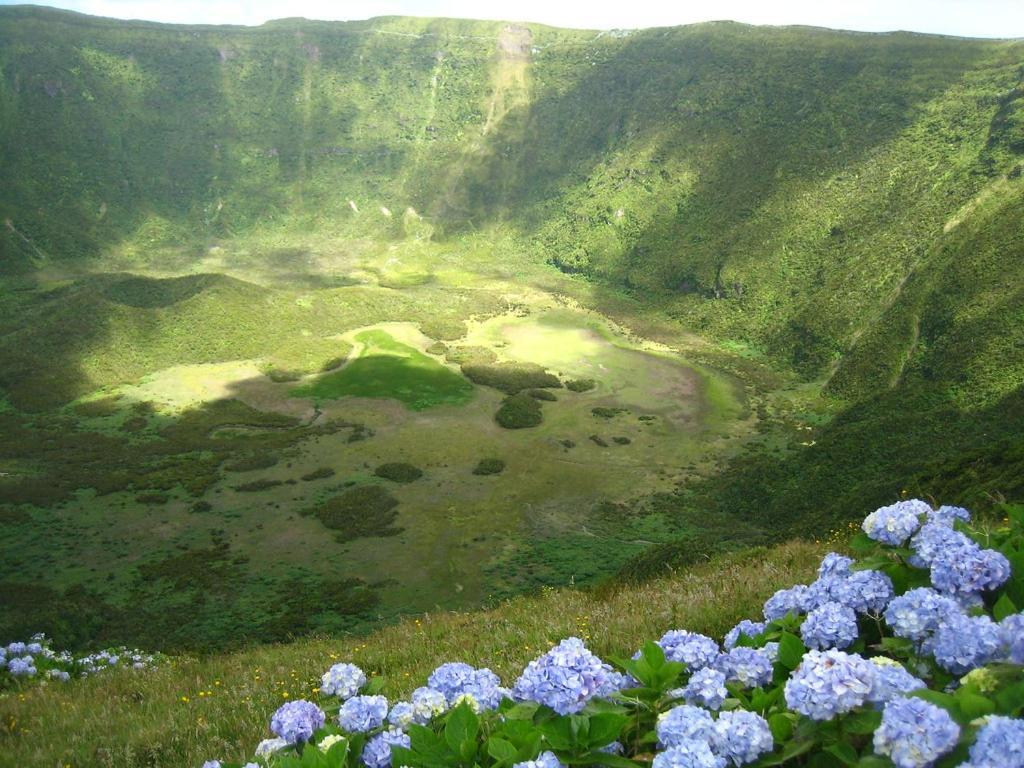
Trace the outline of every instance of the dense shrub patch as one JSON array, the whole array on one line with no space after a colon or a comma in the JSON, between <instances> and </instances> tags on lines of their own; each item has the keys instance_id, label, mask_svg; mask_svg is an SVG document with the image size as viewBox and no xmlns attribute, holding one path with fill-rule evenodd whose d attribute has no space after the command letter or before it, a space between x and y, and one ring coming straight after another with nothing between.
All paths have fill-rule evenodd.
<instances>
[{"instance_id":1,"label":"dense shrub patch","mask_svg":"<svg viewBox=\"0 0 1024 768\"><path fill-rule=\"evenodd\" d=\"M381 465L377 467L374 474L379 477L399 483L408 483L417 480L423 476L423 471L417 467L409 463L403 462L389 462Z\"/></svg>"},{"instance_id":2,"label":"dense shrub patch","mask_svg":"<svg viewBox=\"0 0 1024 768\"><path fill-rule=\"evenodd\" d=\"M461 366L462 373L475 384L492 387L512 396L526 389L543 388L561 388L562 384L558 377L545 371L544 367L530 363L520 363L505 362L490 364L465 364Z\"/></svg>"},{"instance_id":3,"label":"dense shrub patch","mask_svg":"<svg viewBox=\"0 0 1024 768\"><path fill-rule=\"evenodd\" d=\"M506 464L502 459L494 458L486 458L480 460L477 465L473 470L473 475L492 475L499 474L504 471Z\"/></svg>"},{"instance_id":4,"label":"dense shrub patch","mask_svg":"<svg viewBox=\"0 0 1024 768\"><path fill-rule=\"evenodd\" d=\"M384 536L396 535L402 530L391 526L397 517L398 501L385 489L376 485L366 485L352 488L337 496L330 498L315 510L314 514L327 527L341 531L347 540L361 537Z\"/></svg>"},{"instance_id":5,"label":"dense shrub patch","mask_svg":"<svg viewBox=\"0 0 1024 768\"><path fill-rule=\"evenodd\" d=\"M507 429L518 429L538 426L543 420L542 410L539 402L525 393L519 393L505 398L495 415L495 419L499 425Z\"/></svg>"}]
</instances>

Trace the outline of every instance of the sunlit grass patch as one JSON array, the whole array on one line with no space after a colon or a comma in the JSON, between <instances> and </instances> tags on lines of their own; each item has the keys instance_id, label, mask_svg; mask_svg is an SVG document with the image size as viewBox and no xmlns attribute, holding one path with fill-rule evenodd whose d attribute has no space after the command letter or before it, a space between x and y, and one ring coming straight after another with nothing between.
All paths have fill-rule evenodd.
<instances>
[{"instance_id":1,"label":"sunlit grass patch","mask_svg":"<svg viewBox=\"0 0 1024 768\"><path fill-rule=\"evenodd\" d=\"M311 383L294 389L292 394L319 399L335 399L347 396L397 399L413 410L420 410L444 404L461 405L472 399L473 385L464 378L435 360L410 346L397 341L383 330L367 330L356 335L355 340L364 346L358 357L339 370L320 377Z\"/></svg>"}]
</instances>

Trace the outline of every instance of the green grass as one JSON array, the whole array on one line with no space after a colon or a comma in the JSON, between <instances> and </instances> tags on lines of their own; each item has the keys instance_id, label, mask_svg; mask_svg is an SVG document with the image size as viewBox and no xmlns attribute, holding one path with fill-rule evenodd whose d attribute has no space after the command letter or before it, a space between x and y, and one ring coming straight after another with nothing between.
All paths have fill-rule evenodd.
<instances>
[{"instance_id":1,"label":"green grass","mask_svg":"<svg viewBox=\"0 0 1024 768\"><path fill-rule=\"evenodd\" d=\"M412 410L421 410L442 405L460 405L470 401L473 393L472 385L461 376L430 357L409 346L397 341L384 331L369 330L358 333L354 339L364 346L356 358L336 372L325 374L309 384L292 390L296 396L325 400L344 397L391 398L401 401Z\"/></svg>"},{"instance_id":2,"label":"green grass","mask_svg":"<svg viewBox=\"0 0 1024 768\"><path fill-rule=\"evenodd\" d=\"M67 685L36 687L23 694L0 697L0 766L59 765L131 768L140 765L163 768L197 765L213 757L241 762L265 736L270 715L286 698L315 697L320 675L334 662L349 661L386 680L384 693L393 699L409 694L440 663L457 660L494 669L508 685L531 659L565 636L577 635L601 656L628 656L645 640L656 638L670 628L684 628L720 638L741 618L758 617L762 603L774 590L812 579L824 547L817 544L795 543L735 554L641 585L597 592L574 589L546 590L536 596L516 598L487 611L472 613L433 613L363 637L311 639L193 660L179 659L168 667L137 674L119 672Z\"/></svg>"}]
</instances>

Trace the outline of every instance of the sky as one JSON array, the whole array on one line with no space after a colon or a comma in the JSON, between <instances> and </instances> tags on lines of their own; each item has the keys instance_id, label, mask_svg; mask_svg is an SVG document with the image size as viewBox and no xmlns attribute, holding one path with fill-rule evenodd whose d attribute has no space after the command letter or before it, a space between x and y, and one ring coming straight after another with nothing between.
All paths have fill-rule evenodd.
<instances>
[{"instance_id":1,"label":"sky","mask_svg":"<svg viewBox=\"0 0 1024 768\"><path fill-rule=\"evenodd\" d=\"M783 25L798 24L864 31L902 30L974 37L1024 37L1024 0L618 0L614 2L595 0L233 0L55 0L43 4L96 15L178 23L231 24L258 25L270 19L300 16L313 19L344 20L390 15L435 16L536 22L565 27L600 29L666 26L725 19L755 24ZM17 0L0 0L0 5L17 4Z\"/></svg>"}]
</instances>

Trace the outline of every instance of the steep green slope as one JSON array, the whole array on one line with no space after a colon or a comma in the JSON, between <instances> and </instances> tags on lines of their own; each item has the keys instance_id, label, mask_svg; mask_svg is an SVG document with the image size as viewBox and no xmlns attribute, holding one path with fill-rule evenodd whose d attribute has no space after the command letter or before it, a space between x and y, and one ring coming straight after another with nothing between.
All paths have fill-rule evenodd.
<instances>
[{"instance_id":1,"label":"steep green slope","mask_svg":"<svg viewBox=\"0 0 1024 768\"><path fill-rule=\"evenodd\" d=\"M345 23L282 20L257 27L187 27L107 20L39 8L0 7L0 374L3 459L12 520L50 520L50 506L95 492L170 493L183 506L215 486L230 450L216 439L223 402L180 417L197 434L180 441L151 413L87 416L69 403L180 365L260 361L261 371L322 368L340 334L385 320L416 323L449 363L466 362L439 340L459 342L467 319L521 308L524 293L536 292L594 309L647 337L681 349L730 385L700 385L698 424L714 416L718 395L759 429L757 440L730 433L684 466L631 464L677 486L674 493L618 495L602 514L616 521L629 508L629 548L688 534L622 567L634 579L715 550L719 528L733 544L824 531L905 490L982 507L993 497L1024 493L1024 43L719 23L609 34L495 22L394 18ZM531 517L522 526L530 546L489 564L519 574L525 561L542 565L527 581L563 582L581 572L570 539L590 579L615 567L599 547L627 551L615 538L594 542L592 529ZM296 501L283 474L265 506ZM125 574L117 588L134 595L136 574ZM255 437L230 447L238 452L259 446ZM224 623L217 643L235 635Z\"/></svg>"}]
</instances>

